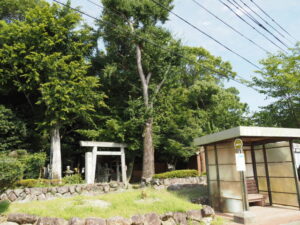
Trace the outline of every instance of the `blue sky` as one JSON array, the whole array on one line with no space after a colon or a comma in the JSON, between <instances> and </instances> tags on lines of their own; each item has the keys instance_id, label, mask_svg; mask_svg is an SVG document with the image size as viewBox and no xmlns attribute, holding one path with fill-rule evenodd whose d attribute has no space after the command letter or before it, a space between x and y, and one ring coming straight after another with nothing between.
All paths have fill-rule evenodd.
<instances>
[{"instance_id":1,"label":"blue sky","mask_svg":"<svg viewBox=\"0 0 300 225\"><path fill-rule=\"evenodd\" d=\"M254 45L231 30L222 23L199 7L191 0L174 0L174 12L183 17L201 29L253 62L258 65L260 60L266 57L266 53ZM235 72L240 76L249 80L254 76L259 76L253 72L257 69L239 58L186 24L171 14L170 19L165 26L174 34L176 38L181 39L185 45L192 46L201 46L210 51L213 55L220 56L225 60L231 63ZM298 40L300 40L300 0L253 0L261 7ZM254 30L239 19L230 11L217 0L196 0L245 35L261 45L272 53L276 53L279 49L260 35ZM226 86L235 86L240 92L240 97L242 102L246 102L249 106L251 112L259 110L259 107L266 105L272 101L254 90L239 84L231 80ZM101 9L85 0L72 0L72 6L80 6L83 11L93 16L97 17L100 15ZM254 10L263 15L249 0L242 0ZM275 42L277 41L265 32L263 33ZM84 17L91 25L94 20ZM247 19L243 12L237 11L242 17ZM268 19L269 23L280 29ZM99 0L91 0L97 3L99 3ZM66 2L66 0L59 0L62 2ZM290 44L291 48L294 45ZM291 40L295 43L294 39ZM235 1L240 2L240 0Z\"/></svg>"}]
</instances>

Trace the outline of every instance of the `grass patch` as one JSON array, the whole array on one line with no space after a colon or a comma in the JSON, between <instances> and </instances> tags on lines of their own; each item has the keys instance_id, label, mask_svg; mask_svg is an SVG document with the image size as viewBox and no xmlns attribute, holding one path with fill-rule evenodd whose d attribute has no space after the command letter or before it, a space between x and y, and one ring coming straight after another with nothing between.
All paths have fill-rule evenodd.
<instances>
[{"instance_id":1,"label":"grass patch","mask_svg":"<svg viewBox=\"0 0 300 225\"><path fill-rule=\"evenodd\" d=\"M64 198L46 201L36 201L25 203L12 203L8 211L10 213L15 212L31 214L42 216L58 217L68 219L76 216L81 218L96 217L108 218L114 216L130 217L136 214L143 214L151 212L155 212L161 214L172 211L182 212L194 209L200 209L201 206L192 203L186 200L186 197L178 195L178 194L164 190L144 189L148 196L144 199L141 198L141 190L132 190L120 193L112 193L95 196L79 196L65 199ZM98 200L104 201L111 204L109 207L100 207L86 203L89 201Z\"/></svg>"},{"instance_id":2,"label":"grass patch","mask_svg":"<svg viewBox=\"0 0 300 225\"><path fill-rule=\"evenodd\" d=\"M2 200L4 201L0 201L0 214L5 213L8 209L10 205L10 202L6 200Z\"/></svg>"},{"instance_id":3,"label":"grass patch","mask_svg":"<svg viewBox=\"0 0 300 225\"><path fill-rule=\"evenodd\" d=\"M207 191L207 187L203 185L199 185L191 187L186 187L180 190L175 190L169 191L181 198L185 199L189 201L192 199L196 199L202 196L206 196L208 195Z\"/></svg>"}]
</instances>

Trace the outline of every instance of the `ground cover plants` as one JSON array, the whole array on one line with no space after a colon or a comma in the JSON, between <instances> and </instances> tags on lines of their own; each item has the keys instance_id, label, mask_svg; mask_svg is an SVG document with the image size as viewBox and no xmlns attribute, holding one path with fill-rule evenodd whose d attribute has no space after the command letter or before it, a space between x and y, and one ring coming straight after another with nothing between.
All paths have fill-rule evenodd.
<instances>
[{"instance_id":1,"label":"ground cover plants","mask_svg":"<svg viewBox=\"0 0 300 225\"><path fill-rule=\"evenodd\" d=\"M161 214L168 212L183 212L194 209L201 209L201 205L194 204L189 201L189 197L184 195L179 195L175 192L170 192L164 189L160 190L156 190L148 187L147 189L143 189L144 194L142 194L142 189L125 191L126 192L104 194L96 196L78 196L71 198L62 198L46 201L35 201L24 203L12 203L6 213L24 213L47 217L57 217L67 219L69 219L75 216L80 218L95 217L107 218L117 216L129 217L136 214L143 214L151 212L155 212Z\"/></svg>"}]
</instances>

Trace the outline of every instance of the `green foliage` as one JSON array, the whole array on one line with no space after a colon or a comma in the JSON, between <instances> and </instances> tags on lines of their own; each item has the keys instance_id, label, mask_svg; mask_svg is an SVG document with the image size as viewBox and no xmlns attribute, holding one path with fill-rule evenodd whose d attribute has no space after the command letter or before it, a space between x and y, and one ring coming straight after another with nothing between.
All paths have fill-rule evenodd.
<instances>
[{"instance_id":1,"label":"green foliage","mask_svg":"<svg viewBox=\"0 0 300 225\"><path fill-rule=\"evenodd\" d=\"M84 181L81 176L80 174L73 174L75 175L71 175L63 177L63 183L66 184L80 184L84 183Z\"/></svg>"},{"instance_id":2,"label":"green foliage","mask_svg":"<svg viewBox=\"0 0 300 225\"><path fill-rule=\"evenodd\" d=\"M0 152L3 151L8 151L18 149L20 149L24 147L24 140L26 136L26 132L27 130L25 126L25 123L18 118L16 116L11 110L2 105L0 105Z\"/></svg>"},{"instance_id":3,"label":"green foliage","mask_svg":"<svg viewBox=\"0 0 300 225\"><path fill-rule=\"evenodd\" d=\"M24 178L27 179L36 179L41 177L41 170L44 165L45 167L46 157L46 153L33 153L35 154L30 154L26 155L23 161L24 171Z\"/></svg>"},{"instance_id":4,"label":"green foliage","mask_svg":"<svg viewBox=\"0 0 300 225\"><path fill-rule=\"evenodd\" d=\"M38 0L0 0L0 20L5 20L8 22L10 22L15 19L20 20L24 19L25 13L28 9L33 8L38 4L40 4L42 3Z\"/></svg>"},{"instance_id":5,"label":"green foliage","mask_svg":"<svg viewBox=\"0 0 300 225\"><path fill-rule=\"evenodd\" d=\"M17 188L18 187L25 188L42 187L60 186L62 185L61 180L51 179L24 179L19 181L15 184Z\"/></svg>"},{"instance_id":6,"label":"green foliage","mask_svg":"<svg viewBox=\"0 0 300 225\"><path fill-rule=\"evenodd\" d=\"M116 216L121 216L127 218L137 214L144 214L152 212L163 214L169 212L184 212L190 210L197 209L199 210L201 206L192 203L166 190L162 190L146 189L149 197L143 201L139 201L141 192L140 190L132 190L120 193L108 193L104 195L94 196L78 196L71 198L62 198L46 201L35 201L24 203L12 203L8 212L9 213L23 213L36 215L42 217L52 217L63 218L68 220L76 215L76 217L83 218L95 217L108 218ZM104 208L97 206L92 202L96 200L101 200L110 203L111 207Z\"/></svg>"},{"instance_id":7,"label":"green foliage","mask_svg":"<svg viewBox=\"0 0 300 225\"><path fill-rule=\"evenodd\" d=\"M176 178L180 178L191 177L195 177L199 176L199 174L197 170L176 170L172 171L158 174L156 174L152 177L155 179L159 179Z\"/></svg>"},{"instance_id":8,"label":"green foliage","mask_svg":"<svg viewBox=\"0 0 300 225\"><path fill-rule=\"evenodd\" d=\"M261 61L263 68L261 71L256 72L262 76L253 78L253 85L259 88L260 92L275 100L266 107L262 107L262 110L254 115L254 122L259 125L264 126L271 126L300 128L300 62L300 45L299 43L292 49L290 49L288 53L281 53L274 55L270 55L265 59Z\"/></svg>"},{"instance_id":9,"label":"green foliage","mask_svg":"<svg viewBox=\"0 0 300 225\"><path fill-rule=\"evenodd\" d=\"M3 212L4 213L9 209L10 203L8 200L4 200L0 201L0 216Z\"/></svg>"},{"instance_id":10,"label":"green foliage","mask_svg":"<svg viewBox=\"0 0 300 225\"><path fill-rule=\"evenodd\" d=\"M18 181L22 178L23 174L23 167L22 165L17 159L9 157L5 155L0 154L0 172L1 170L0 177L0 193L4 192L6 189L10 188Z\"/></svg>"}]
</instances>

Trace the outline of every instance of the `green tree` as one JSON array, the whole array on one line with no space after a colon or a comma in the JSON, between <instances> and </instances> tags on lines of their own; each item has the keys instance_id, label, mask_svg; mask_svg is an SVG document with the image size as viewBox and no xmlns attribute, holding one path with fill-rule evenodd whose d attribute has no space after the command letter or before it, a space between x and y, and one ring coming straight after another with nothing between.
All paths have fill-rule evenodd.
<instances>
[{"instance_id":1,"label":"green tree","mask_svg":"<svg viewBox=\"0 0 300 225\"><path fill-rule=\"evenodd\" d=\"M274 55L270 55L265 59L260 62L263 66L262 70L256 72L261 76L253 78L253 85L259 88L260 92L273 99L273 102L255 114L255 122L260 125L289 127L300 128L300 54L300 47L298 43L295 48L291 49L288 53L281 53Z\"/></svg>"},{"instance_id":2,"label":"green tree","mask_svg":"<svg viewBox=\"0 0 300 225\"><path fill-rule=\"evenodd\" d=\"M38 6L26 12L24 20L7 23L3 21L0 22L0 60L1 64L0 75L0 84L15 88L16 91L24 93L35 112L40 113L39 127L49 130L51 140L50 159L53 179L61 179L61 158L60 129L68 125L73 123L76 118L80 117L86 120L90 120L95 111L95 107L102 104L103 94L99 94L96 90L99 86L98 78L93 76L87 76L87 70L89 66L86 56L90 55L91 47L91 29L85 26L80 27L81 19L80 15L74 12L68 7L62 8L55 4L51 5L44 2L43 7Z\"/></svg>"},{"instance_id":3,"label":"green tree","mask_svg":"<svg viewBox=\"0 0 300 225\"><path fill-rule=\"evenodd\" d=\"M174 53L180 51L180 46L178 42L174 40L169 32L160 26L168 19L168 13L149 0L102 0L104 8L101 21L99 25L100 32L106 48L106 64L104 70L104 75L113 87L107 94L112 101L116 104L120 103L119 108L129 115L130 123L124 122L124 126L135 132L139 131L139 136L143 138L143 172L142 177L146 180L150 179L154 173L154 155L153 124L155 119L153 113L156 107L155 102L164 88L172 83L176 78L175 73L176 67L179 63L178 56ZM172 9L172 0L160 0L159 2L167 8ZM120 99L111 97L116 95L113 91L118 93L123 92L127 96ZM136 118L136 113L131 110L137 108L140 115ZM144 40L146 39L154 41L157 47ZM133 125L136 129L130 129ZM164 51L165 48L171 51ZM125 103L125 108L124 106L121 102Z\"/></svg>"},{"instance_id":4,"label":"green tree","mask_svg":"<svg viewBox=\"0 0 300 225\"><path fill-rule=\"evenodd\" d=\"M25 147L24 145L24 141L26 137L27 131L26 127L24 122L19 119L11 110L2 105L0 105L0 152L3 151L8 151L12 150L21 149Z\"/></svg>"}]
</instances>

